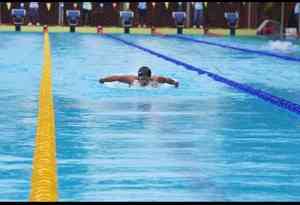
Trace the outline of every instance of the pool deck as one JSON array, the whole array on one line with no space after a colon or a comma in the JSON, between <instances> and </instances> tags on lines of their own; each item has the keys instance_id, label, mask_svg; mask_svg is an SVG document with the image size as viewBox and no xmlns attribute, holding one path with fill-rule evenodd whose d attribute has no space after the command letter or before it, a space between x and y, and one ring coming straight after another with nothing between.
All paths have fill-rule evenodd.
<instances>
[{"instance_id":1,"label":"pool deck","mask_svg":"<svg viewBox=\"0 0 300 205\"><path fill-rule=\"evenodd\" d=\"M254 29L238 29L236 33L237 36L255 36L256 34L256 30ZM96 33L96 27L80 26L76 28L76 32L83 33ZM25 32L42 32L43 30L43 26L22 26L22 31ZM48 30L50 31L48 32L69 32L69 27L67 26L49 26ZM220 28L211 28L209 31L212 33L219 35L227 36L230 34L229 33L228 29ZM162 28L157 28L157 31L161 33L162 34L176 34L176 28L166 27ZM150 34L150 28L131 28L131 33L134 34ZM104 27L103 30L106 33L123 33L123 28L119 27ZM198 34L203 35L203 29L187 28L183 30L184 34ZM0 32L3 31L14 31L15 29L14 25L0 25Z\"/></svg>"}]
</instances>

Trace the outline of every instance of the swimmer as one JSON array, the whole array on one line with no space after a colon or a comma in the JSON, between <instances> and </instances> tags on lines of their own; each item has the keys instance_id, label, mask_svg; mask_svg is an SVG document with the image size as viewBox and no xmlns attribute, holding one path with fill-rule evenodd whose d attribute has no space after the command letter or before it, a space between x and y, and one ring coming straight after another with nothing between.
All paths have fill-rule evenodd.
<instances>
[{"instance_id":1,"label":"swimmer","mask_svg":"<svg viewBox=\"0 0 300 205\"><path fill-rule=\"evenodd\" d=\"M106 77L99 80L99 83L112 82L113 82L117 81L122 83L126 83L130 86L136 83L143 87L150 85L153 87L157 87L159 83L160 84L166 83L172 85L174 85L177 89L179 85L179 83L178 82L170 78L163 77L159 76L151 76L151 70L147 67L144 66L139 69L138 74L137 76L132 75L128 75L116 76L118 75Z\"/></svg>"}]
</instances>

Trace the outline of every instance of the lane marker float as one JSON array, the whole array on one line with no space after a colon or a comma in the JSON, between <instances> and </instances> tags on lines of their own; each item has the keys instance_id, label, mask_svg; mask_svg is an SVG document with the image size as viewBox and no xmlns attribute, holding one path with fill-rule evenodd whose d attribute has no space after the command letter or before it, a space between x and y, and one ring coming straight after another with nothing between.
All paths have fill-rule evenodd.
<instances>
[{"instance_id":1,"label":"lane marker float","mask_svg":"<svg viewBox=\"0 0 300 205\"><path fill-rule=\"evenodd\" d=\"M51 53L49 35L46 31L44 37L44 61L41 82L40 86L39 107L35 143L35 147L32 172L31 185L30 201L44 201L42 202L51 201L58 201L57 184L56 154L55 126L55 116L54 111L52 91L51 70L52 65L51 58Z\"/></svg>"}]
</instances>

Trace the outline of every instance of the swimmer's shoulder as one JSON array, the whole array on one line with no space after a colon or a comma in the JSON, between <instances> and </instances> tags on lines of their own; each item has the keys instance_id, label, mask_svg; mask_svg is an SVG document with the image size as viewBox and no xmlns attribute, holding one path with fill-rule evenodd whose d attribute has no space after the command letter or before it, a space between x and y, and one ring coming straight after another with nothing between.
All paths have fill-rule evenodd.
<instances>
[{"instance_id":1,"label":"swimmer's shoulder","mask_svg":"<svg viewBox=\"0 0 300 205\"><path fill-rule=\"evenodd\" d=\"M122 76L118 76L120 82L129 83L130 84L134 83L135 80L136 82L137 78L137 77L133 75L120 75Z\"/></svg>"},{"instance_id":2,"label":"swimmer's shoulder","mask_svg":"<svg viewBox=\"0 0 300 205\"><path fill-rule=\"evenodd\" d=\"M137 76L131 75L123 75L122 78L124 78L132 80L137 80L138 79Z\"/></svg>"},{"instance_id":3,"label":"swimmer's shoulder","mask_svg":"<svg viewBox=\"0 0 300 205\"><path fill-rule=\"evenodd\" d=\"M135 80L138 78L136 76L132 75L124 75L120 76L121 78L131 80Z\"/></svg>"}]
</instances>

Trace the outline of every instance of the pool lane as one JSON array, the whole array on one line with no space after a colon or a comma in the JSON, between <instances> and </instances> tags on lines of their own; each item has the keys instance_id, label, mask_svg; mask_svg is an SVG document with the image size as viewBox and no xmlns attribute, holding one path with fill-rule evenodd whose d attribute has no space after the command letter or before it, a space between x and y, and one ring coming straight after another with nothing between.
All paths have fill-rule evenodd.
<instances>
[{"instance_id":1,"label":"pool lane","mask_svg":"<svg viewBox=\"0 0 300 205\"><path fill-rule=\"evenodd\" d=\"M172 57L176 56L176 59L199 68L206 68L207 72L215 73L221 76L265 91L274 95L279 96L295 103L300 104L300 84L298 79L300 78L299 66L299 62L293 62L252 53L248 53L224 48L216 47L208 45L189 42L188 41L176 38L167 38L161 37L140 35L134 36L130 35L123 39L138 45L149 48L161 54ZM263 47L268 45L270 41L264 40L266 41L248 38L218 38L200 37L192 36L191 38L198 40L204 40L211 41L215 43L221 42L223 44L246 48L255 49L265 51ZM300 50L299 47L289 55L293 56L296 51Z\"/></svg>"},{"instance_id":2,"label":"pool lane","mask_svg":"<svg viewBox=\"0 0 300 205\"><path fill-rule=\"evenodd\" d=\"M65 201L226 201L270 201L299 200L298 190L300 186L299 174L300 168L296 163L299 153L299 119L290 113L274 108L252 96L237 91L205 77L195 76L194 72L184 70L179 66L108 39L95 35L69 34L51 34L53 52L54 84L54 94L57 119L56 123L57 133L57 148L60 200ZM143 89L116 84L98 85L98 78L113 74L137 73L138 66L149 65L155 74L173 77L181 82L179 90L164 85L158 89ZM160 50L165 46L165 41L161 41ZM138 36L130 36L142 41ZM174 50L179 45L173 43ZM173 55L179 57L181 52Z\"/></svg>"},{"instance_id":3,"label":"pool lane","mask_svg":"<svg viewBox=\"0 0 300 205\"><path fill-rule=\"evenodd\" d=\"M34 139L38 106L38 97L42 63L42 54L43 38L42 34L34 33L22 33L1 32L0 35L0 79L1 83L0 94L0 131L1 135L0 154L0 201L28 201L30 189L30 180L32 168L32 161L34 145Z\"/></svg>"},{"instance_id":4,"label":"pool lane","mask_svg":"<svg viewBox=\"0 0 300 205\"><path fill-rule=\"evenodd\" d=\"M211 78L211 79L225 84L246 93L257 97L267 102L287 110L296 114L300 115L300 105L296 103L292 102L280 97L272 95L272 94L266 92L238 82L227 79L217 74L209 72L203 68L196 67L192 65L187 64L174 58L171 58L165 55L156 52L150 49L140 46L137 45L128 41L123 40L117 37L115 37L111 35L106 35L106 36L130 46L141 50L150 54L158 57L170 62L174 63L174 64L183 66L185 69L189 70L194 71L200 75L206 75Z\"/></svg>"},{"instance_id":5,"label":"pool lane","mask_svg":"<svg viewBox=\"0 0 300 205\"><path fill-rule=\"evenodd\" d=\"M213 182L196 162L186 162L185 156L189 159L188 153L195 149L189 145L181 145L186 147L182 152L182 158L171 155L181 148L174 144L169 150L167 142L174 143L172 136L167 136L167 141L155 138L164 135L159 133L173 128L167 126L163 128L157 125L165 121L176 122L176 117L180 116L181 105L185 109L186 119L190 119L190 115L194 116L192 105L188 111L181 102L188 102L184 95L199 95L198 91L188 89L189 85L182 84L185 93L168 86L146 92L138 88L130 89L121 85L112 85L102 86L98 83L98 79L103 76L115 73L135 73L142 62L158 67L165 66L164 74L180 79L182 72L174 73L172 64L168 65L138 51L134 52L116 42L93 35L65 35L51 34L53 56L54 80L54 96L57 119L56 123L57 133L57 148L60 200L65 201L105 201L164 200L196 200L214 198L224 198L223 194ZM172 105L169 101L180 101ZM200 195L196 187L204 192ZM206 149L214 149L213 144ZM201 182L207 186L201 188ZM210 156L208 160L216 156ZM186 134L182 133L181 138Z\"/></svg>"},{"instance_id":6,"label":"pool lane","mask_svg":"<svg viewBox=\"0 0 300 205\"><path fill-rule=\"evenodd\" d=\"M243 48L230 45L223 44L221 43L213 42L205 40L195 39L184 36L176 35L166 35L167 37L172 38L176 38L191 42L200 44L204 44L213 46L217 47L230 49L244 52L249 53L257 54L265 56L278 58L284 60L298 62L299 64L300 60L300 57L291 56L278 53L264 51L260 50L256 50L247 48Z\"/></svg>"}]
</instances>

